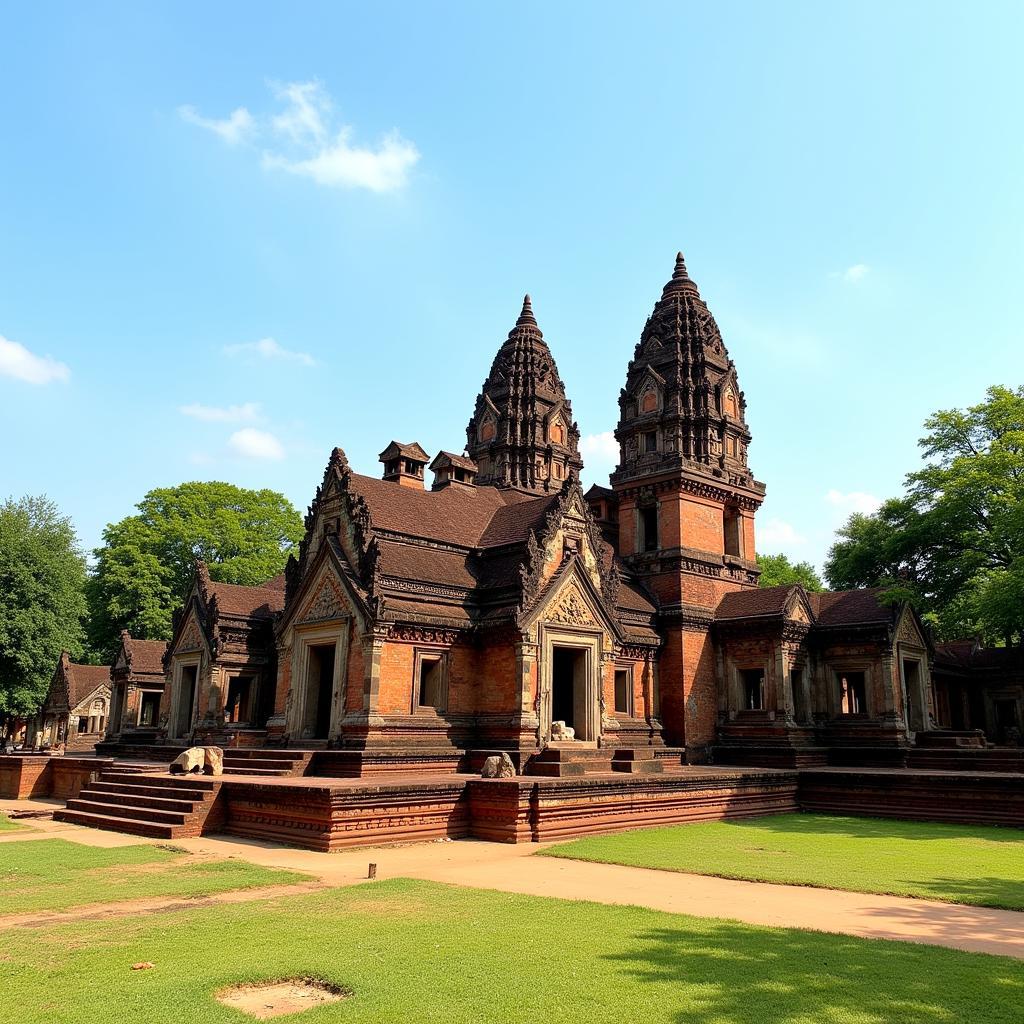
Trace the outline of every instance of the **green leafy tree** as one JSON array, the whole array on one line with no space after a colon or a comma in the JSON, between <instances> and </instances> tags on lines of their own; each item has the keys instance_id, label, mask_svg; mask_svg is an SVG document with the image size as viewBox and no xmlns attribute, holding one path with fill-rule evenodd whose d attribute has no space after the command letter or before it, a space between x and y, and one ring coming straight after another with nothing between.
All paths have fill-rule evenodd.
<instances>
[{"instance_id":1,"label":"green leafy tree","mask_svg":"<svg viewBox=\"0 0 1024 1024\"><path fill-rule=\"evenodd\" d=\"M886 502L873 516L853 515L840 531L827 559L826 576L833 587L884 586L892 598L908 597L926 614L942 639L973 634L1007 644L1024 641L1024 388L990 387L985 401L965 410L942 410L928 418L920 444L927 464L907 476L904 496Z\"/></svg>"},{"instance_id":2,"label":"green leafy tree","mask_svg":"<svg viewBox=\"0 0 1024 1024\"><path fill-rule=\"evenodd\" d=\"M174 606L182 600L198 559L206 562L213 580L252 586L261 583L282 571L290 550L303 536L303 519L284 495L268 489L252 490L221 482L192 482L149 491L138 505L138 513L106 527L102 547L95 551L96 564L87 587L90 611L90 640L98 650L112 650L122 628L139 638L169 639Z\"/></svg>"},{"instance_id":3,"label":"green leafy tree","mask_svg":"<svg viewBox=\"0 0 1024 1024\"><path fill-rule=\"evenodd\" d=\"M86 566L72 524L47 497L25 497L19 500L9 499L0 504L0 733L7 736L13 718L33 714L44 700L60 654L67 649L75 659L82 656L84 634Z\"/></svg>"},{"instance_id":4,"label":"green leafy tree","mask_svg":"<svg viewBox=\"0 0 1024 1024\"><path fill-rule=\"evenodd\" d=\"M824 589L823 582L812 564L806 561L794 563L783 553L773 555L757 555L757 563L761 570L760 587L765 588L796 584L801 584L807 591L818 592Z\"/></svg>"}]
</instances>

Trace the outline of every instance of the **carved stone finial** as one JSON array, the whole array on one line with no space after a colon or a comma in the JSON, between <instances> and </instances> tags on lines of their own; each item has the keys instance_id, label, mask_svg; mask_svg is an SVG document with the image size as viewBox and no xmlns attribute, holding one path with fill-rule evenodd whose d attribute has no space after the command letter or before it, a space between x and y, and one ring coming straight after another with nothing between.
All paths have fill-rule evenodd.
<instances>
[{"instance_id":1,"label":"carved stone finial","mask_svg":"<svg viewBox=\"0 0 1024 1024\"><path fill-rule=\"evenodd\" d=\"M663 295L677 291L685 290L696 293L697 289L695 284L689 276L683 255L681 251L677 253L673 274L669 282L664 286Z\"/></svg>"},{"instance_id":2,"label":"carved stone finial","mask_svg":"<svg viewBox=\"0 0 1024 1024\"><path fill-rule=\"evenodd\" d=\"M538 325L533 312L530 295L526 294L524 298L521 312L516 322L516 327L528 326L537 327Z\"/></svg>"}]
</instances>

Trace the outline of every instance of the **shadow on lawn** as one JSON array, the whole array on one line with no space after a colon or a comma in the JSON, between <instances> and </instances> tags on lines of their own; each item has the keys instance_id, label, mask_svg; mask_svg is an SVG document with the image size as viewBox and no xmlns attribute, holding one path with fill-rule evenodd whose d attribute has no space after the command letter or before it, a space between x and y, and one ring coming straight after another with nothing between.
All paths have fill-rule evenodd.
<instances>
[{"instance_id":1,"label":"shadow on lawn","mask_svg":"<svg viewBox=\"0 0 1024 1024\"><path fill-rule=\"evenodd\" d=\"M945 840L960 840L976 838L998 843L1020 843L1024 838L1024 830L985 826L965 826L945 823L864 817L840 817L810 813L797 813L730 822L734 827L785 835L805 835L818 837L841 836L858 839Z\"/></svg>"},{"instance_id":2,"label":"shadow on lawn","mask_svg":"<svg viewBox=\"0 0 1024 1024\"><path fill-rule=\"evenodd\" d=\"M727 1020L739 1024L759 1024L783 1020L870 1020L890 1022L944 1022L967 1019L978 1022L1017 1022L1024 993L1024 963L1003 958L970 956L939 948L853 939L849 937L757 929L733 923L662 928L636 935L638 947L606 958L621 964L622 971L641 982L678 985L692 1003L679 1010L675 1019L686 1024L712 1024Z\"/></svg>"},{"instance_id":3,"label":"shadow on lawn","mask_svg":"<svg viewBox=\"0 0 1024 1024\"><path fill-rule=\"evenodd\" d=\"M1024 910L1024 879L1017 880L995 877L977 877L970 879L959 879L938 877L930 880L916 879L914 885L927 893L934 894L934 899L947 901L953 899L969 905L1017 910ZM1024 917L1022 917L1022 934L1024 934ZM1024 848L1020 854L1024 859Z\"/></svg>"}]
</instances>

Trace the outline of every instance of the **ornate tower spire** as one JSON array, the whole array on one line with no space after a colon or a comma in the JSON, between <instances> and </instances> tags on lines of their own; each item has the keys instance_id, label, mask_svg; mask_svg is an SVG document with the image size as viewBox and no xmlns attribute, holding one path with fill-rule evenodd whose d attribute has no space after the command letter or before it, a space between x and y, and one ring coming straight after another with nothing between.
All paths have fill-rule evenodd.
<instances>
[{"instance_id":1,"label":"ornate tower spire","mask_svg":"<svg viewBox=\"0 0 1024 1024\"><path fill-rule=\"evenodd\" d=\"M746 401L738 385L735 365L729 357L716 322L687 271L682 253L677 254L674 271L644 328L627 371L626 385L620 395L620 420L615 435L620 444L620 463L611 480L616 484L671 468L712 477L718 482L762 492L764 487L755 481L747 465L747 451L751 438L745 420Z\"/></svg>"},{"instance_id":2,"label":"ornate tower spire","mask_svg":"<svg viewBox=\"0 0 1024 1024\"><path fill-rule=\"evenodd\" d=\"M578 449L579 433L554 360L533 313L530 295L525 295L520 316L496 356L476 403L474 414L467 427L467 453L479 466L476 484L499 486L537 494L560 490L565 479L583 468Z\"/></svg>"}]
</instances>

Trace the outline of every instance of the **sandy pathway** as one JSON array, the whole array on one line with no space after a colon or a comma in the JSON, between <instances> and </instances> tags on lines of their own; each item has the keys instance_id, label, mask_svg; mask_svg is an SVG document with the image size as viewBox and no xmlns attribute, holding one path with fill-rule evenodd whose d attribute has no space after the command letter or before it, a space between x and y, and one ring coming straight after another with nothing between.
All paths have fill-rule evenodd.
<instances>
[{"instance_id":1,"label":"sandy pathway","mask_svg":"<svg viewBox=\"0 0 1024 1024\"><path fill-rule=\"evenodd\" d=\"M641 906L669 912L736 920L762 925L805 928L870 938L906 940L1024 959L1024 913L905 898L744 881L533 856L543 846L536 844L508 845L471 841L421 843L394 847L359 848L325 854L227 837L210 837L177 840L174 844L201 854L241 858L260 865L305 871L330 887L365 883L370 862L377 864L377 878L409 877L479 888L566 899ZM132 844L148 840L45 820L28 822L37 834L104 846Z\"/></svg>"}]
</instances>

